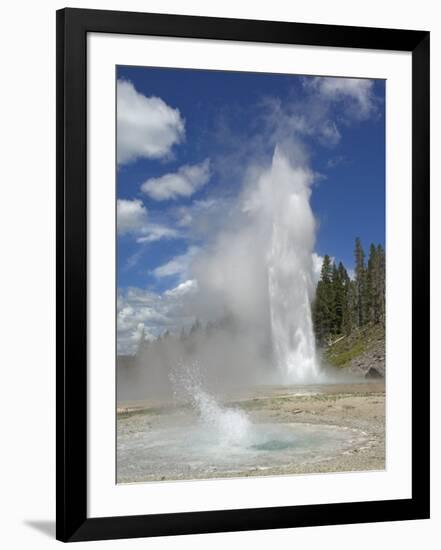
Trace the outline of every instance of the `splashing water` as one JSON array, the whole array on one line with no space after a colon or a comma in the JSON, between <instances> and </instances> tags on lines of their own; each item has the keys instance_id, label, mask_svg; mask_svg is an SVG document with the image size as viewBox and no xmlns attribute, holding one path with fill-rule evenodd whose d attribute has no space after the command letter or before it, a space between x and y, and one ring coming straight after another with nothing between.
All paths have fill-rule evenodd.
<instances>
[{"instance_id":1,"label":"splashing water","mask_svg":"<svg viewBox=\"0 0 441 550\"><path fill-rule=\"evenodd\" d=\"M217 439L221 444L232 445L241 445L249 439L251 427L251 423L245 412L239 409L223 407L217 403L213 396L197 387L193 396L193 401L199 411L201 423L208 429L214 430Z\"/></svg>"},{"instance_id":2,"label":"splashing water","mask_svg":"<svg viewBox=\"0 0 441 550\"><path fill-rule=\"evenodd\" d=\"M287 383L315 383L320 376L316 354L310 303L313 292L312 271L312 254L314 245L315 225L313 214L309 203L312 174L307 170L292 166L278 146L273 157L270 178L272 201L272 235L268 260L268 275L272 339L278 368L282 371L282 376Z\"/></svg>"},{"instance_id":3,"label":"splashing water","mask_svg":"<svg viewBox=\"0 0 441 550\"><path fill-rule=\"evenodd\" d=\"M175 388L175 393L183 393L189 397L191 405L197 412L199 416L199 422L203 428L210 431L213 438L221 445L240 445L245 443L249 439L252 427L252 425L246 413L240 409L233 407L227 407L220 405L212 395L203 389L200 371L197 367L187 368L180 366L179 371L179 375L175 372L172 378Z\"/></svg>"}]
</instances>

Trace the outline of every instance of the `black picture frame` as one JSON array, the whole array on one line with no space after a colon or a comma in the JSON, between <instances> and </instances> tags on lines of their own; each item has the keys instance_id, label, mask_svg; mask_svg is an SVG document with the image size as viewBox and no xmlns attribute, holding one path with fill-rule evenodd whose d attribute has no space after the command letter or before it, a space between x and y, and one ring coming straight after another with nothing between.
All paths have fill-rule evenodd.
<instances>
[{"instance_id":1,"label":"black picture frame","mask_svg":"<svg viewBox=\"0 0 441 550\"><path fill-rule=\"evenodd\" d=\"M64 9L57 12L57 260L57 411L56 538L62 541L77 541L310 526L429 518L429 92L429 33L424 31L380 29L311 24L78 9ZM242 41L334 47L406 51L412 54L412 365L412 497L408 499L183 513L95 518L87 518L87 207L87 122L86 118L87 36L91 32Z\"/></svg>"}]
</instances>

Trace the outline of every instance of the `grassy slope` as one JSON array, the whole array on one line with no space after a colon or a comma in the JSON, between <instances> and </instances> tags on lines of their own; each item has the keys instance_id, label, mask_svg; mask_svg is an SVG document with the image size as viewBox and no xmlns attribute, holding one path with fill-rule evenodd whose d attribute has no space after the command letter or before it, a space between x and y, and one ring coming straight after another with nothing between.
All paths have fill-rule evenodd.
<instances>
[{"instance_id":1,"label":"grassy slope","mask_svg":"<svg viewBox=\"0 0 441 550\"><path fill-rule=\"evenodd\" d=\"M385 337L383 325L374 325L363 328L363 330L355 332L332 345L327 348L324 353L326 359L328 363L336 367L344 367L348 366L352 360L374 348L384 341Z\"/></svg>"}]
</instances>

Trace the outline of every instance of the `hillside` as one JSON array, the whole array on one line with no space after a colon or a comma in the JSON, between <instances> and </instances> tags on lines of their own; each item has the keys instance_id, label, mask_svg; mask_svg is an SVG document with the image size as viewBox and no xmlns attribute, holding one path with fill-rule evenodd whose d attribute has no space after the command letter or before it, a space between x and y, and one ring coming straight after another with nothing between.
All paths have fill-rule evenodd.
<instances>
[{"instance_id":1,"label":"hillside","mask_svg":"<svg viewBox=\"0 0 441 550\"><path fill-rule=\"evenodd\" d=\"M335 339L333 344L329 345L324 352L324 357L329 364L335 367L349 369L353 372L361 373L370 378L380 377L384 377L385 371L385 333L383 324L369 325L347 336Z\"/></svg>"}]
</instances>

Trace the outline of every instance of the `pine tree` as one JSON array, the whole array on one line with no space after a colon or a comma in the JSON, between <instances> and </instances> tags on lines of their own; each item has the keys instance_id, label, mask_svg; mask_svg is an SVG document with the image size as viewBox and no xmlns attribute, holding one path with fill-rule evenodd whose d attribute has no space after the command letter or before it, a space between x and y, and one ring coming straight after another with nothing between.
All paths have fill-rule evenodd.
<instances>
[{"instance_id":1,"label":"pine tree","mask_svg":"<svg viewBox=\"0 0 441 550\"><path fill-rule=\"evenodd\" d=\"M338 289L339 295L339 299L340 317L339 334L349 334L351 330L351 316L349 300L350 286L351 281L348 274L342 262L340 262L338 267L339 279L339 285Z\"/></svg>"},{"instance_id":2,"label":"pine tree","mask_svg":"<svg viewBox=\"0 0 441 550\"><path fill-rule=\"evenodd\" d=\"M367 279L369 302L369 314L368 319L370 322L377 323L384 321L385 309L385 257L383 247L379 244L376 248L375 244L371 244L368 263L367 275Z\"/></svg>"},{"instance_id":3,"label":"pine tree","mask_svg":"<svg viewBox=\"0 0 441 550\"><path fill-rule=\"evenodd\" d=\"M368 299L367 294L366 273L365 262L365 254L358 236L355 241L355 281L356 301L357 323L359 328L365 324L367 315L367 303Z\"/></svg>"},{"instance_id":4,"label":"pine tree","mask_svg":"<svg viewBox=\"0 0 441 550\"><path fill-rule=\"evenodd\" d=\"M342 275L341 271L333 262L332 271L332 296L333 302L332 329L332 333L336 335L341 333L343 313L344 301L344 291ZM340 263L339 267L343 264Z\"/></svg>"},{"instance_id":5,"label":"pine tree","mask_svg":"<svg viewBox=\"0 0 441 550\"><path fill-rule=\"evenodd\" d=\"M348 275L347 286L347 308L346 315L344 319L344 334L350 334L358 325L358 315L356 297L356 288L355 281L352 281Z\"/></svg>"},{"instance_id":6,"label":"pine tree","mask_svg":"<svg viewBox=\"0 0 441 550\"><path fill-rule=\"evenodd\" d=\"M378 269L378 279L377 283L378 291L378 322L385 323L385 310L386 306L385 301L385 292L386 276L385 253L383 247L379 243L377 247Z\"/></svg>"},{"instance_id":7,"label":"pine tree","mask_svg":"<svg viewBox=\"0 0 441 550\"><path fill-rule=\"evenodd\" d=\"M385 317L385 253L381 245L370 245L369 256L366 266L365 255L359 238L355 242L355 273L354 280L351 280L343 263L339 262L338 266L332 261L328 255L324 256L321 272L320 279L317 285L315 298L312 308L313 321L317 344L321 346L328 344L333 337L340 335L349 335L354 330L362 327L368 323L384 323Z\"/></svg>"},{"instance_id":8,"label":"pine tree","mask_svg":"<svg viewBox=\"0 0 441 550\"><path fill-rule=\"evenodd\" d=\"M322 346L327 340L331 332L333 323L333 305L332 278L332 267L330 257L326 254L323 260L320 279L317 285L316 294L313 310L313 321L317 342Z\"/></svg>"},{"instance_id":9,"label":"pine tree","mask_svg":"<svg viewBox=\"0 0 441 550\"><path fill-rule=\"evenodd\" d=\"M366 280L367 288L366 292L367 298L366 310L367 314L366 322L378 322L378 316L378 261L377 250L374 244L370 244L370 248L367 269L367 276Z\"/></svg>"}]
</instances>

